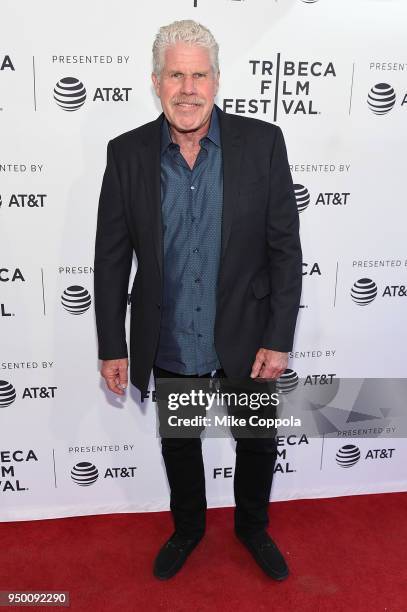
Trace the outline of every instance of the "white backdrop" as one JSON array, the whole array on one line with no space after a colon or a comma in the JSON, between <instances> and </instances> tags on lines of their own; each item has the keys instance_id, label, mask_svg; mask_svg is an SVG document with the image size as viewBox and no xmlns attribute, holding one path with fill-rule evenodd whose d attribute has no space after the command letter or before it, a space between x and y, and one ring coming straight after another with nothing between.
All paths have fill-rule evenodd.
<instances>
[{"instance_id":1,"label":"white backdrop","mask_svg":"<svg viewBox=\"0 0 407 612\"><path fill-rule=\"evenodd\" d=\"M0 521L101 513L160 510L169 508L169 495L156 427L155 405L150 398L141 403L138 391L132 386L123 401L106 392L99 376L92 290L94 241L98 200L108 139L155 118L161 110L150 85L152 41L159 27L176 19L194 18L211 28L220 45L221 86L217 102L222 109L279 124L284 133L299 205L304 262L304 289L294 348L289 366L300 378L299 385L322 382L320 377L405 378L407 351L405 318L407 277L405 159L407 103L407 68L405 41L407 6L404 0L156 0L145 6L128 0L117 3L98 1L59 3L2 1L0 63L0 316ZM355 437L353 427L381 423L395 400L389 392L373 416L347 418L353 406L338 403L343 423L331 437L281 436L272 500L405 490L407 453L400 430L391 438ZM209 507L233 505L234 442L233 439L203 439ZM78 88L87 91L82 106L68 113L56 100L64 79L76 79ZM353 467L344 470L339 459L344 453L356 458ZM68 298L83 305L80 315L70 313ZM84 471L92 478L90 487L79 484Z\"/></svg>"}]
</instances>

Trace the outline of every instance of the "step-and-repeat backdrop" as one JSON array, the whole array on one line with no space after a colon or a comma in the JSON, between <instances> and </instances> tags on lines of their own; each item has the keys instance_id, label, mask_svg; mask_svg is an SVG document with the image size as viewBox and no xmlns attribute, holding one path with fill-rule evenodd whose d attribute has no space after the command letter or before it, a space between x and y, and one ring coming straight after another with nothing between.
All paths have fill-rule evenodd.
<instances>
[{"instance_id":1,"label":"step-and-repeat backdrop","mask_svg":"<svg viewBox=\"0 0 407 612\"><path fill-rule=\"evenodd\" d=\"M393 408L403 412L405 396L396 380L405 377L407 356L406 307L407 302L406 193L407 57L405 51L407 6L404 0L158 0L149 3L96 1L60 3L4 0L1 11L0 72L0 500L0 521L117 512L168 510L169 493L161 454L152 384L144 401L132 386L123 400L107 392L100 378L93 306L93 259L97 206L109 139L155 118L161 110L151 86L151 45L159 27L176 19L194 18L210 28L220 44L221 84L217 102L224 111L279 124L285 137L300 215L304 259L302 300L293 353L280 390L304 394L304 409L313 413L320 426L318 437L299 430L278 438L279 451L271 500L405 490L407 453L401 431L391 417ZM208 506L233 506L234 439L203 437ZM340 395L343 378L359 380L352 392ZM75 106L66 95L66 84L81 93Z\"/></svg>"}]
</instances>

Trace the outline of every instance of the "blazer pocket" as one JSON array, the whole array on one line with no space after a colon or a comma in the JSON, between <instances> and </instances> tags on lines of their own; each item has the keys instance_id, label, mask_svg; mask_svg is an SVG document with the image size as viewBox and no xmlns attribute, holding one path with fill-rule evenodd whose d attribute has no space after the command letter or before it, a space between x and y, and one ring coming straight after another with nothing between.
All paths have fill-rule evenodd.
<instances>
[{"instance_id":1,"label":"blazer pocket","mask_svg":"<svg viewBox=\"0 0 407 612\"><path fill-rule=\"evenodd\" d=\"M267 270L264 270L253 279L251 284L252 286L253 292L257 299L261 299L266 296L270 294L271 290L269 274Z\"/></svg>"}]
</instances>

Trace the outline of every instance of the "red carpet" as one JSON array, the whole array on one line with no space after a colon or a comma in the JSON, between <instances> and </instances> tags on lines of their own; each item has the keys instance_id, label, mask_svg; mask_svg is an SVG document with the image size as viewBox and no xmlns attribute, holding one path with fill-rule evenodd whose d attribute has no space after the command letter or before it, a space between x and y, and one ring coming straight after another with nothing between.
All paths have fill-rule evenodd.
<instances>
[{"instance_id":1,"label":"red carpet","mask_svg":"<svg viewBox=\"0 0 407 612\"><path fill-rule=\"evenodd\" d=\"M238 612L271 611L387 611L407 611L407 493L386 494L270 503L270 532L286 557L292 574L285 581L278 583L267 577L235 537L232 530L233 508L208 510L207 533L179 573L169 581L158 581L151 574L153 560L159 548L172 531L170 512L107 515L0 524L0 590L61 590L70 592L71 609L81 611L164 611L213 612L234 610Z\"/></svg>"}]
</instances>

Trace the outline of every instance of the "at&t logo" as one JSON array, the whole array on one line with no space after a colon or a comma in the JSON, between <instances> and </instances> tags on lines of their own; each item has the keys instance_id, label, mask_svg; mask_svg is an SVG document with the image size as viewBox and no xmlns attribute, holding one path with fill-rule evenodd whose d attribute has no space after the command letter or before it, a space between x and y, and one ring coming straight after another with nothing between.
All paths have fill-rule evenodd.
<instances>
[{"instance_id":1,"label":"at&t logo","mask_svg":"<svg viewBox=\"0 0 407 612\"><path fill-rule=\"evenodd\" d=\"M339 449L336 454L336 461L339 466L344 468L348 468L353 466L359 461L361 456L360 449L356 446L351 444L347 444Z\"/></svg>"},{"instance_id":2,"label":"at&t logo","mask_svg":"<svg viewBox=\"0 0 407 612\"><path fill-rule=\"evenodd\" d=\"M354 302L359 305L362 306L369 304L375 299L378 293L378 288L376 283L372 279L366 278L362 278L355 282L351 289L351 297ZM407 297L407 285L403 284L386 285L381 294L381 298L392 298Z\"/></svg>"},{"instance_id":3,"label":"at&t logo","mask_svg":"<svg viewBox=\"0 0 407 612\"><path fill-rule=\"evenodd\" d=\"M356 281L352 287L351 292L351 297L354 302L359 305L362 306L366 305L370 303L376 298L378 290L376 283L372 280L368 278L363 278Z\"/></svg>"},{"instance_id":4,"label":"at&t logo","mask_svg":"<svg viewBox=\"0 0 407 612\"><path fill-rule=\"evenodd\" d=\"M81 286L74 285L68 287L63 293L61 297L61 302L64 309L71 314L75 315L79 315L85 313L89 308L91 304L91 297L87 289Z\"/></svg>"},{"instance_id":5,"label":"at&t logo","mask_svg":"<svg viewBox=\"0 0 407 612\"><path fill-rule=\"evenodd\" d=\"M61 108L66 111L75 111L82 107L86 99L86 90L83 84L79 79L72 77L63 77L56 85L54 89L54 99Z\"/></svg>"},{"instance_id":6,"label":"at&t logo","mask_svg":"<svg viewBox=\"0 0 407 612\"><path fill-rule=\"evenodd\" d=\"M24 399L28 398L31 399L54 399L56 395L57 386L39 386L37 387L25 387L21 397ZM12 404L16 399L17 395L14 387L9 381L0 380L0 408L4 408Z\"/></svg>"},{"instance_id":7,"label":"at&t logo","mask_svg":"<svg viewBox=\"0 0 407 612\"><path fill-rule=\"evenodd\" d=\"M15 389L12 384L7 381L0 380L0 408L6 407L10 405L15 401L16 397L16 393Z\"/></svg>"},{"instance_id":8,"label":"at&t logo","mask_svg":"<svg viewBox=\"0 0 407 612\"><path fill-rule=\"evenodd\" d=\"M375 115L384 115L390 112L396 104L396 94L394 89L390 84L381 82L374 85L368 93L367 102L369 108ZM401 102L400 106L407 104L407 92Z\"/></svg>"},{"instance_id":9,"label":"at&t logo","mask_svg":"<svg viewBox=\"0 0 407 612\"><path fill-rule=\"evenodd\" d=\"M313 203L316 206L328 207L332 205L336 207L341 206L346 206L349 202L350 192L320 192ZM300 213L307 209L311 201L311 196L309 190L303 184L294 184L294 190L298 212Z\"/></svg>"},{"instance_id":10,"label":"at&t logo","mask_svg":"<svg viewBox=\"0 0 407 612\"><path fill-rule=\"evenodd\" d=\"M336 462L340 467L347 468L352 467L357 464L361 457L361 451L355 444L347 444L339 449L336 454ZM396 449L394 448L377 448L375 449L368 449L364 458L364 460L380 460L393 458L394 453Z\"/></svg>"},{"instance_id":11,"label":"at&t logo","mask_svg":"<svg viewBox=\"0 0 407 612\"><path fill-rule=\"evenodd\" d=\"M310 202L310 195L308 189L304 186L300 184L294 184L294 190L298 211L300 213L304 211L308 206Z\"/></svg>"},{"instance_id":12,"label":"at&t logo","mask_svg":"<svg viewBox=\"0 0 407 612\"><path fill-rule=\"evenodd\" d=\"M87 96L87 91L82 81L75 77L63 77L55 86L53 92L53 96L56 103L64 110L70 112L80 109L85 103ZM97 87L91 99L94 102L129 102L129 93L133 89L130 87Z\"/></svg>"},{"instance_id":13,"label":"at&t logo","mask_svg":"<svg viewBox=\"0 0 407 612\"><path fill-rule=\"evenodd\" d=\"M286 394L294 390L298 387L300 381L297 373L293 370L288 368L276 381L276 391L281 394ZM318 374L309 374L305 376L302 386L318 386L333 385L336 378L336 373L320 373Z\"/></svg>"},{"instance_id":14,"label":"at&t logo","mask_svg":"<svg viewBox=\"0 0 407 612\"><path fill-rule=\"evenodd\" d=\"M88 486L95 483L98 479L99 473L95 465L86 461L77 463L72 469L71 472L71 477L74 482L80 486Z\"/></svg>"},{"instance_id":15,"label":"at&t logo","mask_svg":"<svg viewBox=\"0 0 407 612\"><path fill-rule=\"evenodd\" d=\"M10 194L10 196L6 197L0 194L0 207L5 206L9 208L13 207L22 208L44 208L45 202L46 202L47 194L25 193L19 193L17 194Z\"/></svg>"},{"instance_id":16,"label":"at&t logo","mask_svg":"<svg viewBox=\"0 0 407 612\"><path fill-rule=\"evenodd\" d=\"M290 369L286 369L284 373L277 379L276 384L276 389L278 393L285 394L290 392L294 390L298 385L299 381L298 374L294 370Z\"/></svg>"},{"instance_id":17,"label":"at&t logo","mask_svg":"<svg viewBox=\"0 0 407 612\"><path fill-rule=\"evenodd\" d=\"M83 461L76 464L71 471L71 479L80 486L89 486L95 483L99 477L99 472L96 466L90 462L86 461ZM134 465L130 467L107 467L103 477L104 479L111 478L133 478L137 469Z\"/></svg>"}]
</instances>

